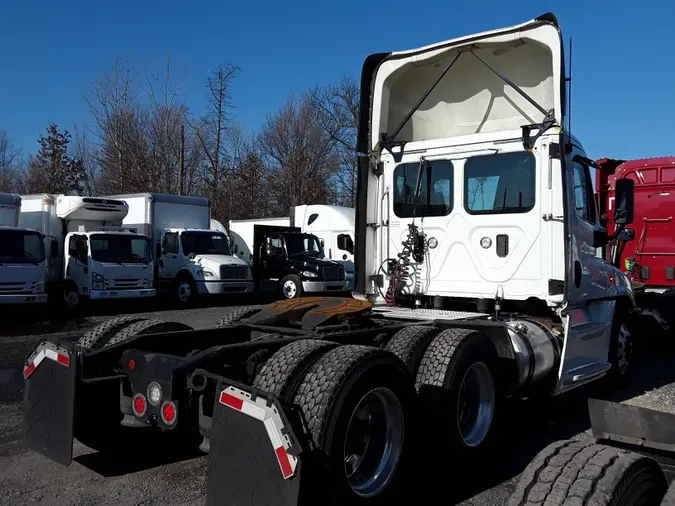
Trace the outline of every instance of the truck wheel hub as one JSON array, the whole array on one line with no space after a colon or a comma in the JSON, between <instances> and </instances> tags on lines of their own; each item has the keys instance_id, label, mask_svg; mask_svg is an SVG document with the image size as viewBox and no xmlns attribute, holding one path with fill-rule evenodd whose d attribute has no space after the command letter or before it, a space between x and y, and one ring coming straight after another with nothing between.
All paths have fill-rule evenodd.
<instances>
[{"instance_id":1,"label":"truck wheel hub","mask_svg":"<svg viewBox=\"0 0 675 506\"><path fill-rule=\"evenodd\" d=\"M494 383L489 368L482 362L476 362L467 370L460 386L457 404L457 422L461 438L467 447L476 447L482 443L490 430L495 408L495 394Z\"/></svg>"},{"instance_id":2,"label":"truck wheel hub","mask_svg":"<svg viewBox=\"0 0 675 506\"><path fill-rule=\"evenodd\" d=\"M386 388L378 387L364 395L352 413L348 425L344 448L344 462L345 472L350 486L358 497L372 497L377 495L387 486L395 472L402 449L404 436L404 421L402 408L396 396Z\"/></svg>"},{"instance_id":3,"label":"truck wheel hub","mask_svg":"<svg viewBox=\"0 0 675 506\"><path fill-rule=\"evenodd\" d=\"M189 283L183 281L179 283L178 288L178 296L181 301L186 301L190 298L191 294L191 289Z\"/></svg>"},{"instance_id":4,"label":"truck wheel hub","mask_svg":"<svg viewBox=\"0 0 675 506\"><path fill-rule=\"evenodd\" d=\"M295 284L292 280L288 280L284 283L283 287L284 295L288 298L292 298L296 295L297 291L297 288Z\"/></svg>"}]
</instances>

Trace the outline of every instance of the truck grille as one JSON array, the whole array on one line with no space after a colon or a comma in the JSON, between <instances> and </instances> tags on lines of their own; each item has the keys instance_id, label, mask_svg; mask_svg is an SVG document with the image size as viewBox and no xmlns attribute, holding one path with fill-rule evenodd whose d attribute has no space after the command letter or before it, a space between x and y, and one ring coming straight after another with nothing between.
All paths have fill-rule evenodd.
<instances>
[{"instance_id":1,"label":"truck grille","mask_svg":"<svg viewBox=\"0 0 675 506\"><path fill-rule=\"evenodd\" d=\"M323 276L326 281L338 281L344 280L344 266L327 266L322 269Z\"/></svg>"},{"instance_id":2,"label":"truck grille","mask_svg":"<svg viewBox=\"0 0 675 506\"><path fill-rule=\"evenodd\" d=\"M134 289L143 287L143 281L139 278L121 278L115 279L105 280L105 288L108 289L122 290L127 289Z\"/></svg>"},{"instance_id":3,"label":"truck grille","mask_svg":"<svg viewBox=\"0 0 675 506\"><path fill-rule=\"evenodd\" d=\"M248 266L234 266L220 265L220 280L243 280L247 279L248 273Z\"/></svg>"},{"instance_id":4,"label":"truck grille","mask_svg":"<svg viewBox=\"0 0 675 506\"><path fill-rule=\"evenodd\" d=\"M31 287L27 286L26 287L26 283L18 282L5 282L0 284L0 294L8 295L26 293L24 292L29 292Z\"/></svg>"}]
</instances>

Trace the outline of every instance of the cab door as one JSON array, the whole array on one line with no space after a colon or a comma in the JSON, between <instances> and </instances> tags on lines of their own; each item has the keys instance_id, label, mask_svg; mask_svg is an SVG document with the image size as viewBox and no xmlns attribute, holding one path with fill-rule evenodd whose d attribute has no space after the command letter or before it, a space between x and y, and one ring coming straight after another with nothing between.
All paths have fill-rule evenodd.
<instances>
[{"instance_id":1,"label":"cab door","mask_svg":"<svg viewBox=\"0 0 675 506\"><path fill-rule=\"evenodd\" d=\"M566 191L566 215L568 230L566 273L566 305L563 315L566 333L558 387L558 391L562 392L581 385L601 375L611 368L608 358L610 334L615 302L605 298L610 287L610 267L596 252L601 243L597 242L604 232L600 224L592 185L591 162L576 145L565 161Z\"/></svg>"},{"instance_id":2,"label":"cab door","mask_svg":"<svg viewBox=\"0 0 675 506\"><path fill-rule=\"evenodd\" d=\"M74 234L69 234L67 240L67 244L65 260L65 279L73 281L77 287L80 295L89 295L89 273L88 260L89 256L88 247L88 243L86 235Z\"/></svg>"},{"instance_id":3,"label":"cab door","mask_svg":"<svg viewBox=\"0 0 675 506\"><path fill-rule=\"evenodd\" d=\"M184 264L180 249L179 236L178 232L172 232L166 231L162 233L160 256L158 264L158 276L162 281L169 282L173 282L180 269Z\"/></svg>"}]
</instances>

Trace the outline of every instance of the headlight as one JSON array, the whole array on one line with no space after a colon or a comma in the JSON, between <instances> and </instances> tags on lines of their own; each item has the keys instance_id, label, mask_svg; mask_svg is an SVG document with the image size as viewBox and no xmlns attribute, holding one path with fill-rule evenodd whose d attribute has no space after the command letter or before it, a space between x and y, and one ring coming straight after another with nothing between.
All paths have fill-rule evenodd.
<instances>
[{"instance_id":1,"label":"headlight","mask_svg":"<svg viewBox=\"0 0 675 506\"><path fill-rule=\"evenodd\" d=\"M318 277L318 275L316 272L310 271L304 271L300 273L302 274L301 275L305 277L314 278Z\"/></svg>"},{"instance_id":2,"label":"headlight","mask_svg":"<svg viewBox=\"0 0 675 506\"><path fill-rule=\"evenodd\" d=\"M347 280L348 278L348 274L346 270L344 270L344 279Z\"/></svg>"},{"instance_id":3,"label":"headlight","mask_svg":"<svg viewBox=\"0 0 675 506\"><path fill-rule=\"evenodd\" d=\"M208 278L215 277L216 277L214 273L210 271L206 270L203 271L204 276Z\"/></svg>"},{"instance_id":4,"label":"headlight","mask_svg":"<svg viewBox=\"0 0 675 506\"><path fill-rule=\"evenodd\" d=\"M103 275L94 272L92 275L93 289L97 290L101 290L104 289L104 283L105 279Z\"/></svg>"},{"instance_id":5,"label":"headlight","mask_svg":"<svg viewBox=\"0 0 675 506\"><path fill-rule=\"evenodd\" d=\"M44 281L45 283L44 277L40 277L36 280L36 284L35 293L39 294L44 292Z\"/></svg>"},{"instance_id":6,"label":"headlight","mask_svg":"<svg viewBox=\"0 0 675 506\"><path fill-rule=\"evenodd\" d=\"M202 270L197 270L195 273L197 277L204 277L204 271Z\"/></svg>"}]
</instances>

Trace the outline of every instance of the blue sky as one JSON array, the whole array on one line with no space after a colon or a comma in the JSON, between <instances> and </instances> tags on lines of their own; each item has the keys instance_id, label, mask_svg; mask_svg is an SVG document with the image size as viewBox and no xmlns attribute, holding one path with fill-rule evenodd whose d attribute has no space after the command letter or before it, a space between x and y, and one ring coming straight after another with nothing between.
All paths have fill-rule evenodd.
<instances>
[{"instance_id":1,"label":"blue sky","mask_svg":"<svg viewBox=\"0 0 675 506\"><path fill-rule=\"evenodd\" d=\"M0 129L6 130L19 148L29 153L37 149L37 138L51 121L66 128L88 116L83 94L102 71L111 68L116 58L127 57L139 73L170 56L173 62L187 66L186 102L196 115L203 111L204 78L217 64L230 62L242 68L233 88L236 118L251 132L282 105L289 94L348 75L358 76L363 59L370 53L406 49L467 34L523 22L550 10L558 16L565 37L574 37L573 72L573 133L581 138L589 155L634 158L675 154L675 102L673 98L675 37L671 36L675 2L645 1L639 2L572 0L565 2L522 2L487 1L459 2L428 0L421 2L390 0L383 2L348 0L329 2L305 1L263 2L126 0L77 2L68 0L6 0L3 5L0 47L4 47L0 86Z\"/></svg>"}]
</instances>

